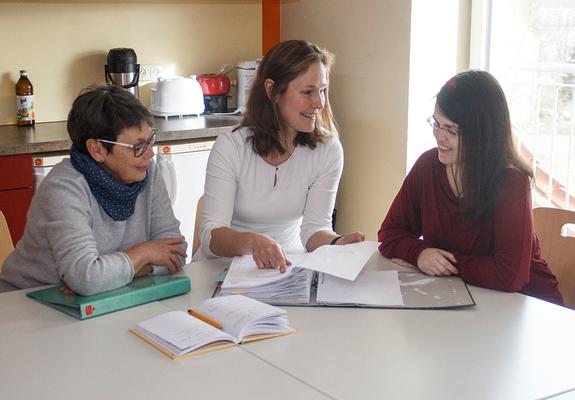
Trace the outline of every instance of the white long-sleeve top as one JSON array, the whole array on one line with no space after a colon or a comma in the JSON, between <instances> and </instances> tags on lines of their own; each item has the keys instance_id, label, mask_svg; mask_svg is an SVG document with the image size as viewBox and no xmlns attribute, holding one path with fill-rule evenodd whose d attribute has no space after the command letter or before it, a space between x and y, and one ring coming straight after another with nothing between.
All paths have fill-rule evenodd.
<instances>
[{"instance_id":1,"label":"white long-sleeve top","mask_svg":"<svg viewBox=\"0 0 575 400\"><path fill-rule=\"evenodd\" d=\"M278 242L286 252L302 252L308 240L316 231L332 231L332 213L335 203L337 190L343 167L343 149L337 137L331 137L324 143L318 143L315 149L298 145L288 160L276 167L269 164L260 156L253 151L251 142L245 141L252 131L245 127L235 131L219 135L210 154L207 168L201 231L201 250L194 259L216 257L209 249L212 230L222 227L228 227L238 231L256 232L268 235Z\"/></svg>"}]
</instances>

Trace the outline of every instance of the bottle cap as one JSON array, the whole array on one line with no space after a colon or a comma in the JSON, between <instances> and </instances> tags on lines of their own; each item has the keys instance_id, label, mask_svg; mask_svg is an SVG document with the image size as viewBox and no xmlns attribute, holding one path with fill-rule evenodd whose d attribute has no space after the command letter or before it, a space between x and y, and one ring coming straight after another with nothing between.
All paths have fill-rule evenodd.
<instances>
[{"instance_id":1,"label":"bottle cap","mask_svg":"<svg viewBox=\"0 0 575 400\"><path fill-rule=\"evenodd\" d=\"M27 70L20 70L20 74L22 75L26 75L27 74Z\"/></svg>"}]
</instances>

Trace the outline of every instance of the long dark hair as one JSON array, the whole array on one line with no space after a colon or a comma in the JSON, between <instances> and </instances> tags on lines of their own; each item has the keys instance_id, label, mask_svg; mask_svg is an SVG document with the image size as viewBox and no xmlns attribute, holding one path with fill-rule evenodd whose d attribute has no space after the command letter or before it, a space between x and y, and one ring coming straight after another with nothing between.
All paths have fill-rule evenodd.
<instances>
[{"instance_id":1,"label":"long dark hair","mask_svg":"<svg viewBox=\"0 0 575 400\"><path fill-rule=\"evenodd\" d=\"M334 58L332 54L312 43L301 40L292 40L279 43L269 50L262 60L258 67L256 77L252 85L246 107L246 112L240 127L250 127L253 133L247 140L251 140L253 151L262 157L274 152L282 154L286 151L279 138L279 133L284 124L274 99L286 92L289 83L301 74L306 72L310 65L320 62L326 67L328 78ZM325 105L318 115L313 132L309 133L298 132L294 140L294 146L301 145L315 148L318 142L323 142L331 135L338 135L329 100L328 90L326 88ZM270 96L266 93L265 82L268 78L274 81Z\"/></svg>"},{"instance_id":2,"label":"long dark hair","mask_svg":"<svg viewBox=\"0 0 575 400\"><path fill-rule=\"evenodd\" d=\"M513 142L509 110L504 92L495 78L487 71L471 70L456 75L443 86L437 96L438 105L444 115L459 126L459 166L461 173L464 196L462 202L463 211L467 218L476 223L486 218L491 218L501 190L501 182L507 168L513 167L525 173L531 179L533 175L531 169L520 159Z\"/></svg>"}]
</instances>

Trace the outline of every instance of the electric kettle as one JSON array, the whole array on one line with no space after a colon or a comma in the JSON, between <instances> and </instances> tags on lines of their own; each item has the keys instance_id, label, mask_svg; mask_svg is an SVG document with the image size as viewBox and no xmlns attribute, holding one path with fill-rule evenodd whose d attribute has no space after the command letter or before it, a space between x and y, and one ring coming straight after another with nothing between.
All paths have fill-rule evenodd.
<instances>
[{"instance_id":1,"label":"electric kettle","mask_svg":"<svg viewBox=\"0 0 575 400\"><path fill-rule=\"evenodd\" d=\"M204 112L204 99L201 86L194 75L188 78L179 76L169 77L159 77L154 88L151 89L151 103L150 110L153 115L166 117L171 116L198 115Z\"/></svg>"}]
</instances>

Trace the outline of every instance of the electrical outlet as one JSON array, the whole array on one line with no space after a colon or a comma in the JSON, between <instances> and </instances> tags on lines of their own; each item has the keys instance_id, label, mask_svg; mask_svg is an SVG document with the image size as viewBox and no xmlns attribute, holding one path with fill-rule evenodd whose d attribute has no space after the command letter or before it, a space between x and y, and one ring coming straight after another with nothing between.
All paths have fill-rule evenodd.
<instances>
[{"instance_id":1,"label":"electrical outlet","mask_svg":"<svg viewBox=\"0 0 575 400\"><path fill-rule=\"evenodd\" d=\"M160 65L158 64L140 64L140 75L139 80L142 82L156 81L157 79L160 75Z\"/></svg>"}]
</instances>

